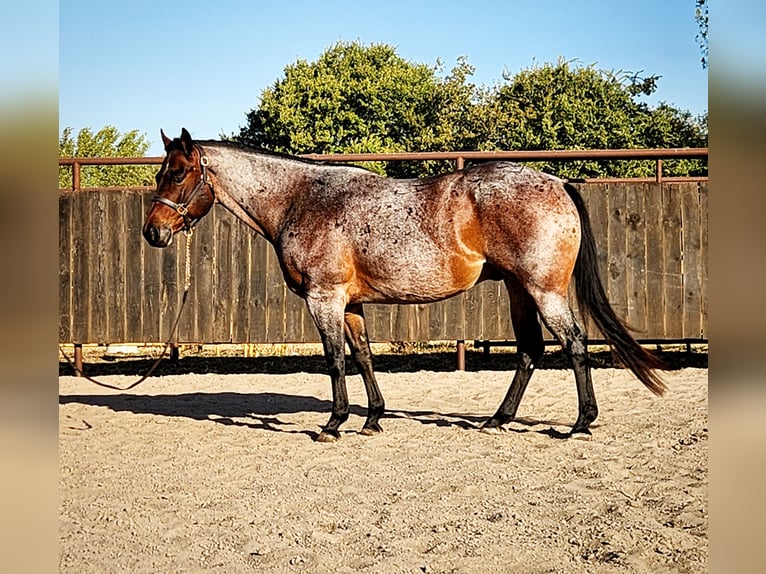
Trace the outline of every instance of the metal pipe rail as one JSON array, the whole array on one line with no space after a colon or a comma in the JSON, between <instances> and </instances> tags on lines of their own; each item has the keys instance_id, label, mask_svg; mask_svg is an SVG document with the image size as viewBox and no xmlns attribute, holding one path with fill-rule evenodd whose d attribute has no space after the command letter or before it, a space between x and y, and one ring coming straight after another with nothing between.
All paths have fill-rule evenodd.
<instances>
[{"instance_id":1,"label":"metal pipe rail","mask_svg":"<svg viewBox=\"0 0 766 574\"><path fill-rule=\"evenodd\" d=\"M303 154L298 157L328 162L395 161L435 161L442 160L455 161L456 169L463 169L465 161L508 160L523 161L560 160L567 161L589 159L612 160L656 160L656 172L654 178L590 178L582 180L587 183L594 182L607 183L627 181L638 182L677 182L706 181L708 177L663 177L662 166L663 159L708 159L708 148L663 148L659 149L564 150L467 151L334 154ZM88 165L159 165L164 160L163 156L148 156L146 157L69 157L59 158L59 166L71 166L73 177L72 191L90 191L102 188L81 188L81 167Z\"/></svg>"}]
</instances>

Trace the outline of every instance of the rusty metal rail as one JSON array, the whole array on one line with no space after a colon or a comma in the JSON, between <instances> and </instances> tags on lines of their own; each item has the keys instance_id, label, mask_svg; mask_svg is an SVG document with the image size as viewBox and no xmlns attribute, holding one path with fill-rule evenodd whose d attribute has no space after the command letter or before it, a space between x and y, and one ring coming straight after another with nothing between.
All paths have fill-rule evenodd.
<instances>
[{"instance_id":1,"label":"rusty metal rail","mask_svg":"<svg viewBox=\"0 0 766 574\"><path fill-rule=\"evenodd\" d=\"M422 152L338 154L304 154L299 157L329 162L396 161L437 161L441 160L454 161L457 170L463 169L465 161L510 160L526 162L548 160L570 161L588 159L611 160L656 160L655 178L592 178L581 180L587 183L594 182L604 183L625 182L649 182L666 183L706 181L708 177L663 177L663 159L708 159L708 148L666 148L662 149L570 150L537 150ZM103 188L81 188L81 166L106 165L160 165L164 159L160 155L146 157L75 157L59 158L59 166L72 166L72 191L95 191ZM151 185L143 188L139 187L134 189L151 189Z\"/></svg>"}]
</instances>

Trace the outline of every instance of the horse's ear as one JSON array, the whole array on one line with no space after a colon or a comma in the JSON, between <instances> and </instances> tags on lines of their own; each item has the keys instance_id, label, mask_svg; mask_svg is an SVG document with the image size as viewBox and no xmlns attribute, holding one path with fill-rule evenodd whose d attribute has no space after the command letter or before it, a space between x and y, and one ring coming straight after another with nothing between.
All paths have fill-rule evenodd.
<instances>
[{"instance_id":1,"label":"horse's ear","mask_svg":"<svg viewBox=\"0 0 766 574\"><path fill-rule=\"evenodd\" d=\"M163 130L161 128L161 137L166 151L172 141L171 139L167 137Z\"/></svg>"},{"instance_id":2,"label":"horse's ear","mask_svg":"<svg viewBox=\"0 0 766 574\"><path fill-rule=\"evenodd\" d=\"M181 135L181 140L182 148L184 152L187 156L191 154L193 147L193 142L191 136L188 131L184 128L182 128Z\"/></svg>"}]
</instances>

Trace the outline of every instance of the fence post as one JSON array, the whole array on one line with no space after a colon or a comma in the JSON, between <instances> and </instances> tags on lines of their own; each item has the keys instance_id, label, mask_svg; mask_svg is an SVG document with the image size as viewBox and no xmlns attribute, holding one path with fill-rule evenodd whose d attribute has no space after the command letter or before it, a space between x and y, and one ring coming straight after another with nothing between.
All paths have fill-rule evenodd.
<instances>
[{"instance_id":1,"label":"fence post","mask_svg":"<svg viewBox=\"0 0 766 574\"><path fill-rule=\"evenodd\" d=\"M657 183L662 183L662 179L663 175L662 173L663 165L663 160L661 159L657 159L656 172L656 179Z\"/></svg>"},{"instance_id":2,"label":"fence post","mask_svg":"<svg viewBox=\"0 0 766 574\"><path fill-rule=\"evenodd\" d=\"M81 164L75 160L72 165L73 182L72 187L73 191L80 191L81 183L81 172L80 170Z\"/></svg>"},{"instance_id":3,"label":"fence post","mask_svg":"<svg viewBox=\"0 0 766 574\"><path fill-rule=\"evenodd\" d=\"M83 351L81 342L74 344L74 364L76 372L77 377L83 376Z\"/></svg>"},{"instance_id":4,"label":"fence post","mask_svg":"<svg viewBox=\"0 0 766 574\"><path fill-rule=\"evenodd\" d=\"M465 370L465 340L458 340L457 345L456 370L461 371Z\"/></svg>"}]
</instances>

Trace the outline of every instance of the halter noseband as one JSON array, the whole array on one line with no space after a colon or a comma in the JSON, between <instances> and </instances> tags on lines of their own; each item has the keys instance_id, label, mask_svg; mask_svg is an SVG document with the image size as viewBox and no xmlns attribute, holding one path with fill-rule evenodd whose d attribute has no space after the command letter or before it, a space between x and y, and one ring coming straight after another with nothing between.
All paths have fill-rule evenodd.
<instances>
[{"instance_id":1,"label":"halter noseband","mask_svg":"<svg viewBox=\"0 0 766 574\"><path fill-rule=\"evenodd\" d=\"M184 223L184 230L188 234L200 219L189 217L187 206L196 195L199 190L203 185L207 185L211 193L215 197L212 186L208 180L207 173L208 160L207 156L202 155L202 151L196 144L195 146L200 153L200 159L201 175L200 179L190 193L186 203L183 202L177 203L167 198L157 195L152 196L152 202L156 202L161 203L175 210L178 214L182 216Z\"/></svg>"}]
</instances>

